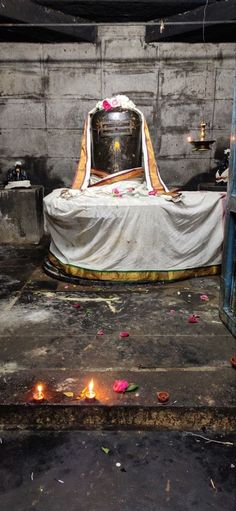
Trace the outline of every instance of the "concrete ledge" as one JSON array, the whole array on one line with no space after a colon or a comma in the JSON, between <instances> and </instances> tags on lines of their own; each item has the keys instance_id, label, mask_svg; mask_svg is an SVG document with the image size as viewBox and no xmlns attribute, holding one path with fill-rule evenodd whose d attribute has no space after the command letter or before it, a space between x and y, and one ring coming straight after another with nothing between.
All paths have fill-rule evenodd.
<instances>
[{"instance_id":1,"label":"concrete ledge","mask_svg":"<svg viewBox=\"0 0 236 511\"><path fill-rule=\"evenodd\" d=\"M43 222L43 186L33 186L28 189L0 189L0 216L1 220L0 227L0 238L2 243L29 243L38 244L40 241L44 233Z\"/></svg>"},{"instance_id":2,"label":"concrete ledge","mask_svg":"<svg viewBox=\"0 0 236 511\"><path fill-rule=\"evenodd\" d=\"M147 406L117 405L113 406L95 405L85 405L45 403L40 405L31 403L33 404L11 405L0 405L0 429L7 430L27 429L42 430L70 430L89 429L93 430L98 428L109 429L150 429L176 431L198 431L204 428L214 432L234 432L236 425L236 407L225 408L205 407L196 408L180 406Z\"/></svg>"},{"instance_id":3,"label":"concrete ledge","mask_svg":"<svg viewBox=\"0 0 236 511\"><path fill-rule=\"evenodd\" d=\"M121 428L142 429L175 430L182 431L187 430L196 431L202 428L217 432L231 432L236 430L236 408L233 395L229 391L229 384L234 375L234 370L203 372L194 370L187 373L180 370L168 370L158 373L154 371L127 372L123 374L100 372L96 371L85 373L63 369L59 370L51 369L32 372L23 370L16 373L6 374L0 378L1 399L0 404L0 429L26 429L59 430L94 429L99 428L110 429ZM112 388L113 380L124 377L130 382L135 382L140 386L136 392L120 394L115 393ZM89 403L78 397L93 376L97 400L93 403ZM40 403L33 401L33 391L35 383L41 381L45 383L45 400ZM156 394L158 390L167 390L170 394L170 401L166 404L160 404L157 400ZM64 392L73 392L73 397L66 397ZM219 385L219 379L225 383Z\"/></svg>"}]
</instances>

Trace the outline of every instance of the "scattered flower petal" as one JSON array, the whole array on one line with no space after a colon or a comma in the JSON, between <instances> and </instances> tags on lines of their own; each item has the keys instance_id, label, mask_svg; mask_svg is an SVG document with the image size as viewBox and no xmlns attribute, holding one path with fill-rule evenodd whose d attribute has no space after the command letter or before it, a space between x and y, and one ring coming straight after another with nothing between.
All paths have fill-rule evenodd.
<instances>
[{"instance_id":1,"label":"scattered flower petal","mask_svg":"<svg viewBox=\"0 0 236 511\"><path fill-rule=\"evenodd\" d=\"M204 301L208 301L209 299L208 295L204 294L200 295L200 300Z\"/></svg>"},{"instance_id":2,"label":"scattered flower petal","mask_svg":"<svg viewBox=\"0 0 236 511\"><path fill-rule=\"evenodd\" d=\"M129 385L128 381L124 380L115 380L113 384L113 390L118 393L122 393L125 392Z\"/></svg>"},{"instance_id":3,"label":"scattered flower petal","mask_svg":"<svg viewBox=\"0 0 236 511\"><path fill-rule=\"evenodd\" d=\"M155 196L157 193L158 192L154 189L148 192L149 197L150 196Z\"/></svg>"},{"instance_id":4,"label":"scattered flower petal","mask_svg":"<svg viewBox=\"0 0 236 511\"><path fill-rule=\"evenodd\" d=\"M67 289L69 288L69 285L65 285L64 288Z\"/></svg>"},{"instance_id":5,"label":"scattered flower petal","mask_svg":"<svg viewBox=\"0 0 236 511\"><path fill-rule=\"evenodd\" d=\"M104 335L104 331L102 328L98 330L97 333L98 336L103 336Z\"/></svg>"},{"instance_id":6,"label":"scattered flower petal","mask_svg":"<svg viewBox=\"0 0 236 511\"><path fill-rule=\"evenodd\" d=\"M199 322L199 318L198 320L199 316L197 315L193 314L189 316L188 321L190 323L197 323Z\"/></svg>"},{"instance_id":7,"label":"scattered flower petal","mask_svg":"<svg viewBox=\"0 0 236 511\"><path fill-rule=\"evenodd\" d=\"M34 473L32 471L30 478L31 476L31 481L35 480L34 479Z\"/></svg>"},{"instance_id":8,"label":"scattered flower petal","mask_svg":"<svg viewBox=\"0 0 236 511\"><path fill-rule=\"evenodd\" d=\"M59 479L57 481L62 484L64 484L64 481Z\"/></svg>"},{"instance_id":9,"label":"scattered flower petal","mask_svg":"<svg viewBox=\"0 0 236 511\"><path fill-rule=\"evenodd\" d=\"M124 331L120 332L119 336L122 338L127 337L129 337L129 333L127 331Z\"/></svg>"},{"instance_id":10,"label":"scattered flower petal","mask_svg":"<svg viewBox=\"0 0 236 511\"><path fill-rule=\"evenodd\" d=\"M117 468L121 467L121 463L117 462L116 465L116 467L119 467Z\"/></svg>"},{"instance_id":11,"label":"scattered flower petal","mask_svg":"<svg viewBox=\"0 0 236 511\"><path fill-rule=\"evenodd\" d=\"M82 306L78 303L71 305L74 307L72 308L80 309L81 307Z\"/></svg>"}]
</instances>

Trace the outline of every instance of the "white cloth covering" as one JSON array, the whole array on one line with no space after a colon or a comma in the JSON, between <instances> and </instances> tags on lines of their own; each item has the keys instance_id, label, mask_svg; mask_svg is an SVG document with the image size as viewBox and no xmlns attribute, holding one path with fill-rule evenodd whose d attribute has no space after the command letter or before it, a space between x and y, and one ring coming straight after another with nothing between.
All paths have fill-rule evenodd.
<instances>
[{"instance_id":1,"label":"white cloth covering","mask_svg":"<svg viewBox=\"0 0 236 511\"><path fill-rule=\"evenodd\" d=\"M179 203L167 202L163 196L149 196L146 185L137 180L125 181L117 184L94 188L89 188L82 192L74 189L57 189L44 198L45 220L47 229L51 235L51 252L60 262L81 268L102 271L171 271L204 267L221 263L225 193L215 192L184 192ZM122 196L118 197L111 191L118 188Z\"/></svg>"}]
</instances>

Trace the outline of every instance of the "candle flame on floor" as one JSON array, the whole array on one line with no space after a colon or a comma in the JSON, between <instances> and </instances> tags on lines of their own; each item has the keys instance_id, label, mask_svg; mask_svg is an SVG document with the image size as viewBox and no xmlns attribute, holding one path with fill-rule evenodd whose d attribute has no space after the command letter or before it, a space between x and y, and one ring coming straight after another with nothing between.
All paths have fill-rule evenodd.
<instances>
[{"instance_id":1,"label":"candle flame on floor","mask_svg":"<svg viewBox=\"0 0 236 511\"><path fill-rule=\"evenodd\" d=\"M88 392L89 390L88 394L89 392L89 397L94 397L95 394L93 390L94 386L94 384L93 379L92 379L89 384L88 387Z\"/></svg>"}]
</instances>

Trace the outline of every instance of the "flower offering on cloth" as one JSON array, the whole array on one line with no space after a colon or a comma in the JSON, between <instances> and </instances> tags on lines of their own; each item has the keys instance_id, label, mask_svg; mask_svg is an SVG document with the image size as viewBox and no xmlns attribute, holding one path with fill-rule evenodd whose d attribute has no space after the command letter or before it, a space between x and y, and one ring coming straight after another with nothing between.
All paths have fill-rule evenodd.
<instances>
[{"instance_id":1,"label":"flower offering on cloth","mask_svg":"<svg viewBox=\"0 0 236 511\"><path fill-rule=\"evenodd\" d=\"M156 196L157 195L157 191L153 189L154 190L149 191L148 194L150 196Z\"/></svg>"},{"instance_id":2,"label":"flower offering on cloth","mask_svg":"<svg viewBox=\"0 0 236 511\"><path fill-rule=\"evenodd\" d=\"M129 385L128 381L124 380L115 380L113 384L113 390L118 393L122 393L125 392Z\"/></svg>"}]
</instances>

